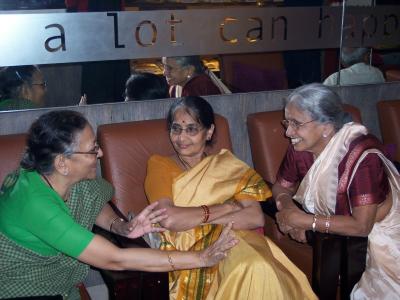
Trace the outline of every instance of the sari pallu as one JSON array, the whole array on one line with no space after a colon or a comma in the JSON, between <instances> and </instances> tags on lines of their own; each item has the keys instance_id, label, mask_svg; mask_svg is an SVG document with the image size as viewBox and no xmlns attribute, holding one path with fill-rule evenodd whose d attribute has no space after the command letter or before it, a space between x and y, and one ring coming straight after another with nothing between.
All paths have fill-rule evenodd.
<instances>
[{"instance_id":1,"label":"sari pallu","mask_svg":"<svg viewBox=\"0 0 400 300\"><path fill-rule=\"evenodd\" d=\"M397 266L396 258L400 258L400 243L398 242L400 234L399 223L399 210L397 202L399 181L399 177L392 163L378 150L373 148L381 148L374 139L367 138L355 146L351 151L347 161L345 170L338 180L337 173L337 166L349 150L349 146L353 140L362 135L366 135L367 131L364 126L352 123L348 123L334 136L314 163L301 183L294 199L301 203L306 210L315 214L328 215L334 215L337 202L350 199L349 192L349 187L355 175L360 164L369 153L376 153L382 161L392 190L393 200L391 211L381 222L375 224L368 237L367 264L361 280L354 288L350 298L357 299L382 299L386 296L392 299L394 295L391 291L400 289L399 275L393 277L393 274L400 274L400 270ZM352 264L360 275L365 264L365 254L362 238L330 235L315 233L318 237L324 236L338 246L336 252L332 250L332 246L326 248L320 240L320 245L314 245L315 255L319 252L330 252L325 259L330 255L337 256L338 264L341 264L341 290L343 284L347 294L342 292L342 296L348 297L357 274L350 274L353 278L347 278L346 269L343 274L343 266L347 267ZM348 258L349 254L358 259L358 264ZM318 276L327 276L328 275L312 273ZM314 266L314 271L319 268ZM332 288L336 291L336 285ZM372 280L376 283L367 282ZM352 242L359 239L356 243ZM362 197L358 200L362 201Z\"/></svg>"},{"instance_id":2,"label":"sari pallu","mask_svg":"<svg viewBox=\"0 0 400 300\"><path fill-rule=\"evenodd\" d=\"M240 243L230 251L226 259L215 267L171 272L170 277L170 299L300 299L315 299L306 277L270 240L252 231L244 230L235 231ZM250 200L261 201L269 196L270 192L259 175L244 163L237 159L228 150L222 150L218 155L208 156L192 169L178 176L173 185L173 200L175 205L189 207L220 204L228 200ZM183 232L163 232L161 249L168 250L202 250L218 238L222 229L221 225L206 224Z\"/></svg>"}]
</instances>

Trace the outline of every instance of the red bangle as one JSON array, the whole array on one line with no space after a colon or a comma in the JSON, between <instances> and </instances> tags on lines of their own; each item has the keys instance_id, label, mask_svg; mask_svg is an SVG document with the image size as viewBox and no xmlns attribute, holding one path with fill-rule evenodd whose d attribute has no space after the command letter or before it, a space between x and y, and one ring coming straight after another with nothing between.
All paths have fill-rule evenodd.
<instances>
[{"instance_id":1,"label":"red bangle","mask_svg":"<svg viewBox=\"0 0 400 300\"><path fill-rule=\"evenodd\" d=\"M202 210L203 208L204 215L202 223L206 223L208 220L210 215L210 211L207 205L201 205Z\"/></svg>"}]
</instances>

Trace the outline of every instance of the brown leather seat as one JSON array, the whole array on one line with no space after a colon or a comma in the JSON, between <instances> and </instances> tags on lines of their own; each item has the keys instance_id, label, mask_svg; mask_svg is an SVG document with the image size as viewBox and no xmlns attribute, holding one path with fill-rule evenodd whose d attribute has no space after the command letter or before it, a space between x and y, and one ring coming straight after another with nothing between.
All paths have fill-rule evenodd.
<instances>
[{"instance_id":1,"label":"brown leather seat","mask_svg":"<svg viewBox=\"0 0 400 300\"><path fill-rule=\"evenodd\" d=\"M98 141L104 154L101 160L102 175L107 180L112 183L115 188L115 196L112 201L118 209L126 216L129 211L139 213L148 203L144 190L144 184L149 156L154 154L171 155L175 152L169 140L166 119L157 120L151 120L109 124L98 126ZM108 286L112 299L168 299L168 273L124 272L102 271L103 277ZM206 152L211 153L216 153L222 148L232 150L228 122L224 117L216 115L216 127L214 143Z\"/></svg>"},{"instance_id":2,"label":"brown leather seat","mask_svg":"<svg viewBox=\"0 0 400 300\"><path fill-rule=\"evenodd\" d=\"M400 163L400 100L395 100L393 101L381 101L377 103L378 114L380 126L383 142L386 144L392 144L396 145L396 151L394 159Z\"/></svg>"},{"instance_id":3,"label":"brown leather seat","mask_svg":"<svg viewBox=\"0 0 400 300\"><path fill-rule=\"evenodd\" d=\"M286 152L289 143L285 135L285 131L280 121L285 118L283 110L275 111L261 112L248 115L247 123L251 150L254 168L265 180L271 184L275 183L277 172ZM281 234L275 222L270 216L266 216L266 221L265 232L283 251L306 275L311 283L312 271L312 247L306 244L301 244ZM361 123L361 115L359 111L356 107L345 104L344 109L352 114L354 120Z\"/></svg>"},{"instance_id":4,"label":"brown leather seat","mask_svg":"<svg viewBox=\"0 0 400 300\"><path fill-rule=\"evenodd\" d=\"M0 156L1 160L0 167L0 184L2 183L6 175L13 171L17 169L22 158L25 149L26 139L26 134L15 134L11 135L0 135Z\"/></svg>"}]
</instances>

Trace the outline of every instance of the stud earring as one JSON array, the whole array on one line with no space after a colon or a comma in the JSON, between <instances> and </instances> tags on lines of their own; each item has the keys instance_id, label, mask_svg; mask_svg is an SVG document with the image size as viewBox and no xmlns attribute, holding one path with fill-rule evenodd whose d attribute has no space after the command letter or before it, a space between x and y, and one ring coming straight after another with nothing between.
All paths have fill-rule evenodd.
<instances>
[{"instance_id":1,"label":"stud earring","mask_svg":"<svg viewBox=\"0 0 400 300\"><path fill-rule=\"evenodd\" d=\"M328 135L324 133L322 136L325 138L327 138Z\"/></svg>"}]
</instances>

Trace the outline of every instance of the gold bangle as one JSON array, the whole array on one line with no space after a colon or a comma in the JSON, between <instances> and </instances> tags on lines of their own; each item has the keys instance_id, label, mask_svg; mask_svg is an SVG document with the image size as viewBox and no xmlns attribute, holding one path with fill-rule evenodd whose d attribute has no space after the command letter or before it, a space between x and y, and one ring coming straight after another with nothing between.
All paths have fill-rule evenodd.
<instances>
[{"instance_id":1,"label":"gold bangle","mask_svg":"<svg viewBox=\"0 0 400 300\"><path fill-rule=\"evenodd\" d=\"M329 214L326 218L325 223L325 233L329 234L327 233L329 233L330 223L330 216Z\"/></svg>"},{"instance_id":2,"label":"gold bangle","mask_svg":"<svg viewBox=\"0 0 400 300\"><path fill-rule=\"evenodd\" d=\"M317 220L317 216L316 213L313 217L312 230L314 233L316 230Z\"/></svg>"},{"instance_id":3,"label":"gold bangle","mask_svg":"<svg viewBox=\"0 0 400 300\"><path fill-rule=\"evenodd\" d=\"M124 220L123 219L119 217L115 217L110 224L110 226L109 231L112 232L112 227L114 224L118 219L123 222Z\"/></svg>"},{"instance_id":4,"label":"gold bangle","mask_svg":"<svg viewBox=\"0 0 400 300\"><path fill-rule=\"evenodd\" d=\"M167 253L168 261L171 267L172 271L173 271L177 270L175 268L175 266L173 262L172 258L169 253Z\"/></svg>"}]
</instances>

